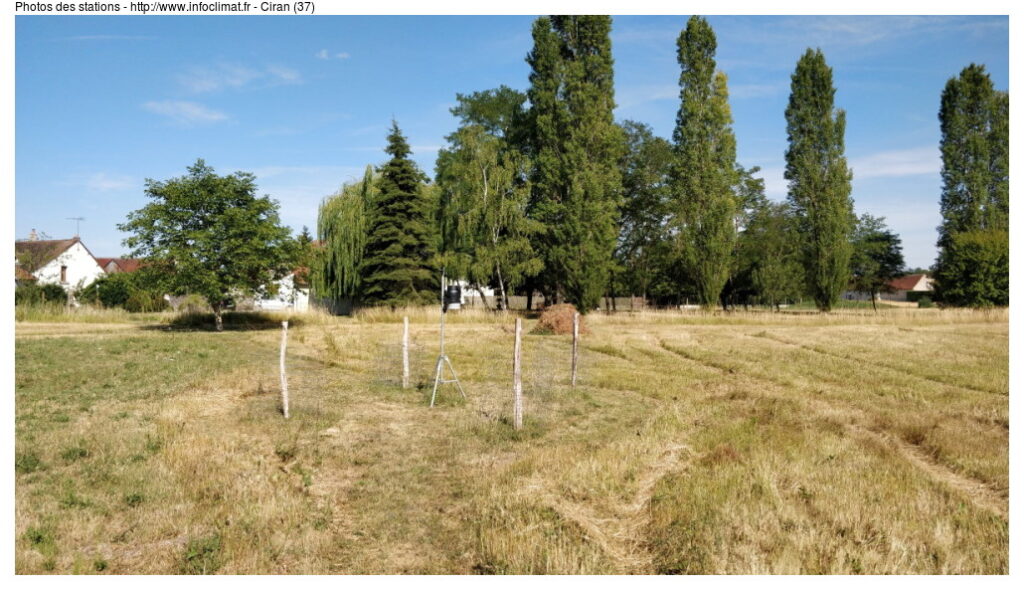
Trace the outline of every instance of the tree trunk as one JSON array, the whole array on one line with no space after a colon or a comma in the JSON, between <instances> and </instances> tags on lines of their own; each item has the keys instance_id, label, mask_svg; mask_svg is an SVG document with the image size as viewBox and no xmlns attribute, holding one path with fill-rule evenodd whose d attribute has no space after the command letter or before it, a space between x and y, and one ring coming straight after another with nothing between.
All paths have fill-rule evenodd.
<instances>
[{"instance_id":1,"label":"tree trunk","mask_svg":"<svg viewBox=\"0 0 1024 590\"><path fill-rule=\"evenodd\" d=\"M527 288L526 311L531 311L532 307L534 292L531 284Z\"/></svg>"},{"instance_id":2,"label":"tree trunk","mask_svg":"<svg viewBox=\"0 0 1024 590\"><path fill-rule=\"evenodd\" d=\"M222 308L220 303L211 305L213 310L215 322L215 328L217 332L222 332L223 330Z\"/></svg>"},{"instance_id":3,"label":"tree trunk","mask_svg":"<svg viewBox=\"0 0 1024 590\"><path fill-rule=\"evenodd\" d=\"M475 288L477 292L480 296L481 300L484 305L485 310L490 311L490 305L488 304L486 296L483 291L479 284L475 284Z\"/></svg>"},{"instance_id":4,"label":"tree trunk","mask_svg":"<svg viewBox=\"0 0 1024 590\"><path fill-rule=\"evenodd\" d=\"M499 284L499 289L501 304L503 310L507 311L509 307L508 297L505 288L503 277L501 272L500 263L496 264L496 272Z\"/></svg>"},{"instance_id":5,"label":"tree trunk","mask_svg":"<svg viewBox=\"0 0 1024 590\"><path fill-rule=\"evenodd\" d=\"M873 310L873 311L877 313L876 298L875 292L873 290L871 293L871 299Z\"/></svg>"}]
</instances>

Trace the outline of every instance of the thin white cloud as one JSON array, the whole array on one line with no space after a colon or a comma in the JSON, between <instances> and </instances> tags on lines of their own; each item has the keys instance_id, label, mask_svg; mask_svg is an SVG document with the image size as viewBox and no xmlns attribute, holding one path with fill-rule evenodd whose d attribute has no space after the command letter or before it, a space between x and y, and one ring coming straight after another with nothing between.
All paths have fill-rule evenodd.
<instances>
[{"instance_id":1,"label":"thin white cloud","mask_svg":"<svg viewBox=\"0 0 1024 590\"><path fill-rule=\"evenodd\" d=\"M162 101L150 101L141 105L145 110L166 117L176 123L184 125L209 124L225 120L229 117L225 113L211 109L199 103L184 101L166 100Z\"/></svg>"},{"instance_id":2,"label":"thin white cloud","mask_svg":"<svg viewBox=\"0 0 1024 590\"><path fill-rule=\"evenodd\" d=\"M73 173L62 180L56 181L57 186L69 187L79 191L83 191L91 193L99 193L131 189L131 188L141 186L141 182L130 176L101 171L90 173Z\"/></svg>"},{"instance_id":3,"label":"thin white cloud","mask_svg":"<svg viewBox=\"0 0 1024 590\"><path fill-rule=\"evenodd\" d=\"M348 59L352 56L346 52L340 52L332 53L326 49L322 49L315 53L315 57L319 59L326 60L336 59L337 60L343 60Z\"/></svg>"},{"instance_id":4,"label":"thin white cloud","mask_svg":"<svg viewBox=\"0 0 1024 590\"><path fill-rule=\"evenodd\" d=\"M257 83L265 85L297 84L302 82L302 77L299 72L293 69L278 65L270 65L260 69L229 63L220 63L210 66L193 66L177 76L178 83L188 91L195 94L215 92L233 89L241 89Z\"/></svg>"},{"instance_id":5,"label":"thin white cloud","mask_svg":"<svg viewBox=\"0 0 1024 590\"><path fill-rule=\"evenodd\" d=\"M618 108L628 108L655 101L672 99L679 100L680 87L675 84L660 84L658 85L643 85L621 88L616 91L616 100Z\"/></svg>"},{"instance_id":6,"label":"thin white cloud","mask_svg":"<svg viewBox=\"0 0 1024 590\"><path fill-rule=\"evenodd\" d=\"M105 192L129 189L136 185L134 179L128 176L118 175L111 175L103 172L99 172L91 175L85 179L85 187L89 190L95 192Z\"/></svg>"},{"instance_id":7,"label":"thin white cloud","mask_svg":"<svg viewBox=\"0 0 1024 590\"><path fill-rule=\"evenodd\" d=\"M271 80L286 84L296 84L302 82L302 75L296 70L282 66L276 65L271 65L266 68L266 71Z\"/></svg>"},{"instance_id":8,"label":"thin white cloud","mask_svg":"<svg viewBox=\"0 0 1024 590\"><path fill-rule=\"evenodd\" d=\"M728 89L730 98L741 99L762 98L777 95L786 90L786 85L782 84L729 84Z\"/></svg>"},{"instance_id":9,"label":"thin white cloud","mask_svg":"<svg viewBox=\"0 0 1024 590\"><path fill-rule=\"evenodd\" d=\"M850 167L852 168L855 180L859 179L924 175L938 175L941 168L941 160L939 150L934 146L900 150L886 151L850 159Z\"/></svg>"}]
</instances>

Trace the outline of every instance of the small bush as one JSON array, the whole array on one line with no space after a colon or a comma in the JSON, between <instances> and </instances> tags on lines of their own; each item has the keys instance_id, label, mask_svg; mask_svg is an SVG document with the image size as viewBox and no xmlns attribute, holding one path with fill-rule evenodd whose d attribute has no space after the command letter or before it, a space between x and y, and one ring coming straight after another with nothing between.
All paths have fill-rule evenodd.
<instances>
[{"instance_id":1,"label":"small bush","mask_svg":"<svg viewBox=\"0 0 1024 590\"><path fill-rule=\"evenodd\" d=\"M168 304L159 293L150 291L140 291L132 292L124 304L124 308L128 311L133 313L161 311L167 308Z\"/></svg>"},{"instance_id":2,"label":"small bush","mask_svg":"<svg viewBox=\"0 0 1024 590\"><path fill-rule=\"evenodd\" d=\"M294 328L304 323L303 319L292 315L287 312L254 312L231 311L222 313L222 320L225 329L254 330L281 329L281 320L289 320L290 327ZM169 322L172 328L187 329L212 330L215 326L214 313L181 313Z\"/></svg>"},{"instance_id":3,"label":"small bush","mask_svg":"<svg viewBox=\"0 0 1024 590\"><path fill-rule=\"evenodd\" d=\"M46 527L28 527L24 534L24 539L28 541L33 547L38 547L52 545L54 541L53 533L52 530Z\"/></svg>"},{"instance_id":4,"label":"small bush","mask_svg":"<svg viewBox=\"0 0 1024 590\"><path fill-rule=\"evenodd\" d=\"M30 453L16 453L16 473L26 474L41 470L45 468L44 464L35 453L28 452Z\"/></svg>"},{"instance_id":5,"label":"small bush","mask_svg":"<svg viewBox=\"0 0 1024 590\"><path fill-rule=\"evenodd\" d=\"M87 449L82 446L73 446L63 450L60 455L62 459L70 463L82 458L88 457L90 453Z\"/></svg>"},{"instance_id":6,"label":"small bush","mask_svg":"<svg viewBox=\"0 0 1024 590\"><path fill-rule=\"evenodd\" d=\"M15 301L16 305L36 305L50 303L54 303L62 305L67 304L67 294L61 286L54 284L39 285L37 284L16 285L15 294Z\"/></svg>"},{"instance_id":7,"label":"small bush","mask_svg":"<svg viewBox=\"0 0 1024 590\"><path fill-rule=\"evenodd\" d=\"M183 556L180 569L183 574L191 575L215 573L221 567L221 539L219 533L211 536L192 540L188 543Z\"/></svg>"},{"instance_id":8,"label":"small bush","mask_svg":"<svg viewBox=\"0 0 1024 590\"><path fill-rule=\"evenodd\" d=\"M918 308L933 308L934 304L931 298L927 296L922 296L918 301Z\"/></svg>"},{"instance_id":9,"label":"small bush","mask_svg":"<svg viewBox=\"0 0 1024 590\"><path fill-rule=\"evenodd\" d=\"M573 305L569 304L557 304L544 309L533 332L537 334L552 334L559 335L572 334L573 326L573 318L577 311ZM588 332L582 315L580 321L580 334Z\"/></svg>"}]
</instances>

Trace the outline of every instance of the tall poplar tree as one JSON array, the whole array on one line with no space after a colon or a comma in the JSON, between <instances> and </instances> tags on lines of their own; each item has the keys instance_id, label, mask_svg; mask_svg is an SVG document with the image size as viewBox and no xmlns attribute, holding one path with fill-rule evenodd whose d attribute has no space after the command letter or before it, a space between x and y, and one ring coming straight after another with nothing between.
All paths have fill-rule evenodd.
<instances>
[{"instance_id":1,"label":"tall poplar tree","mask_svg":"<svg viewBox=\"0 0 1024 590\"><path fill-rule=\"evenodd\" d=\"M939 256L936 266L936 286L940 300L953 305L981 306L1008 303L1009 159L1008 134L1008 93L996 91L983 66L972 64L962 70L959 76L949 80L942 94L939 116L942 136L941 142L943 190L941 200L942 224L939 228Z\"/></svg>"},{"instance_id":2,"label":"tall poplar tree","mask_svg":"<svg viewBox=\"0 0 1024 590\"><path fill-rule=\"evenodd\" d=\"M716 305L730 273L736 236L734 219L738 206L734 188L739 181L736 159L736 142L731 127L732 121L725 74L716 70L715 54L717 44L713 30L704 18L693 15L677 39L678 60L682 70L679 81L681 103L673 136L676 144L676 159L672 174L672 199L673 225L681 257L696 288L700 302L707 307Z\"/></svg>"},{"instance_id":3,"label":"tall poplar tree","mask_svg":"<svg viewBox=\"0 0 1024 590\"><path fill-rule=\"evenodd\" d=\"M364 257L361 264L361 289L362 301L368 304L395 306L436 302L439 296L436 290L438 279L434 260L436 252L433 212L424 185L426 177L409 157L412 151L397 125L393 122L386 151L392 158L379 169L378 193L373 204Z\"/></svg>"},{"instance_id":4,"label":"tall poplar tree","mask_svg":"<svg viewBox=\"0 0 1024 590\"><path fill-rule=\"evenodd\" d=\"M547 303L558 299L559 277L553 246L552 228L562 222L563 212L564 184L561 157L562 130L566 125L566 106L560 98L562 63L559 37L553 31L550 17L540 17L534 22L532 30L533 48L526 59L531 68L529 89L527 94L530 106L527 116L527 147L533 166L531 176L532 189L527 211L528 216L542 226L535 239L535 247L543 262L543 269L538 276L527 281L528 303L535 287L543 294Z\"/></svg>"},{"instance_id":5,"label":"tall poplar tree","mask_svg":"<svg viewBox=\"0 0 1024 590\"><path fill-rule=\"evenodd\" d=\"M606 16L555 16L538 18L533 27L534 47L527 60L531 67L529 98L531 102L529 118L532 128L530 147L534 166L530 216L545 225L539 249L546 265L539 286L550 301L561 293L584 313L596 307L608 285L617 233L616 222L621 185L618 161L623 148L621 130L614 122L613 64L610 37L611 18Z\"/></svg>"},{"instance_id":6,"label":"tall poplar tree","mask_svg":"<svg viewBox=\"0 0 1024 590\"><path fill-rule=\"evenodd\" d=\"M785 178L789 181L789 201L793 207L802 241L803 261L809 290L820 311L829 311L849 283L852 248L850 240L855 220L850 194L852 176L844 155L845 112L834 108L835 89L832 80L832 72L821 51L808 49L798 62L792 78L790 99L785 113L789 146L785 154L786 162Z\"/></svg>"}]
</instances>

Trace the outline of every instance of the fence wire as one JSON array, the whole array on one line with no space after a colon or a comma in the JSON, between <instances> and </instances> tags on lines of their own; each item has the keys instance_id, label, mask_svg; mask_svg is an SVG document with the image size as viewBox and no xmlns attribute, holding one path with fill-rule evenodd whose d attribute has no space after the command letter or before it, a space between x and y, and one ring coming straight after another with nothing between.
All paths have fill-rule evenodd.
<instances>
[{"instance_id":1,"label":"fence wire","mask_svg":"<svg viewBox=\"0 0 1024 590\"><path fill-rule=\"evenodd\" d=\"M402 328L400 324L381 324L371 332L348 333L338 330L308 328L290 333L287 360L292 413L324 415L325 421L335 405L333 397L338 390L351 390L353 379L362 380L364 385L398 389L402 387L403 361ZM464 402L453 383L441 384L437 396L438 406L464 405L488 420L510 422L513 414L513 368L514 322L507 325L456 324L448 326L446 351L466 395ZM564 335L537 335L524 330L521 351L522 389L526 422L556 419L561 407L571 397L572 337ZM426 403L433 387L440 346L438 326L411 324L408 355L410 375L408 392ZM266 405L277 405L280 389L277 357L280 342L279 333L267 339L266 360L258 364L260 373L247 376L255 381L254 391L266 396ZM578 354L576 387L587 387L593 376L593 363L601 361L600 354L586 349L587 336L582 334ZM323 370L330 367L344 367L342 372ZM444 379L452 378L445 367Z\"/></svg>"}]
</instances>

